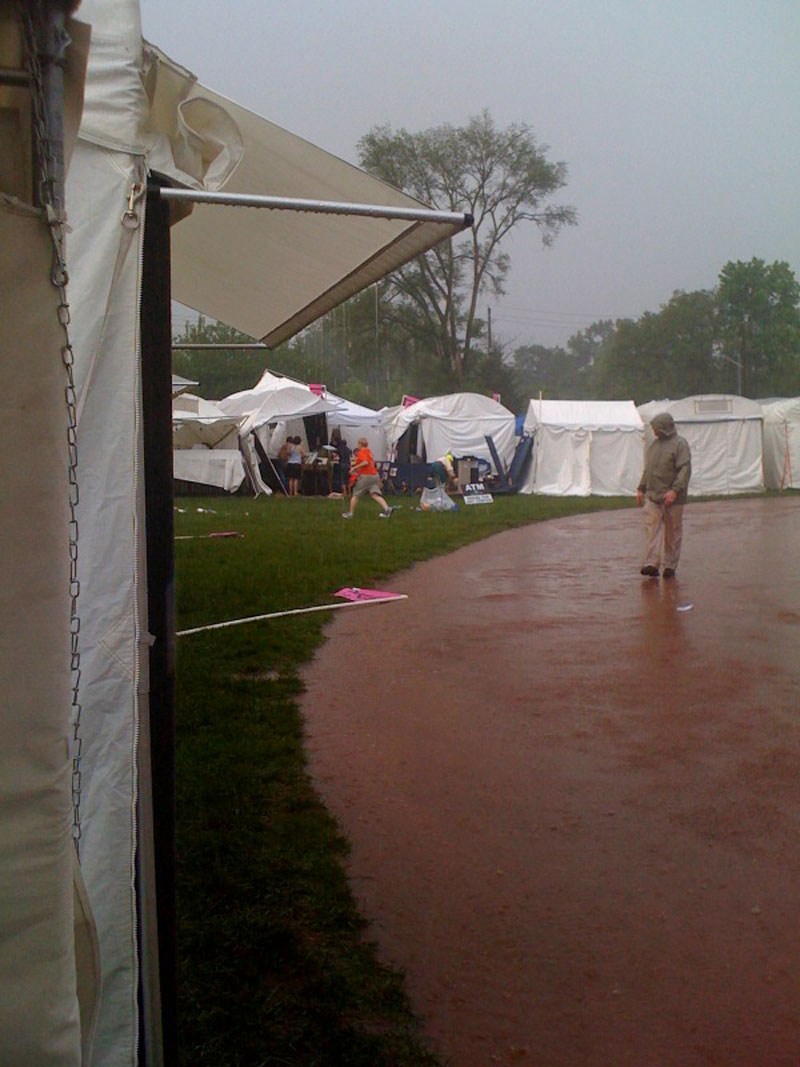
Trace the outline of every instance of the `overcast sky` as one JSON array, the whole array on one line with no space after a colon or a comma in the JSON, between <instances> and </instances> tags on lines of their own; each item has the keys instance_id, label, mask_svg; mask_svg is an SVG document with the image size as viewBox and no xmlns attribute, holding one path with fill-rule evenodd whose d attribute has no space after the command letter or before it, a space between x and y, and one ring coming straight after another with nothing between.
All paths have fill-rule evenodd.
<instances>
[{"instance_id":1,"label":"overcast sky","mask_svg":"<svg viewBox=\"0 0 800 1067\"><path fill-rule=\"evenodd\" d=\"M200 4L193 0L141 0L143 35L218 92L350 162L357 162L356 143L367 130L381 123L416 131L445 123L459 126L486 107L498 125L527 122L550 159L568 164L568 183L556 200L576 207L580 225L562 232L551 249L543 249L535 227L521 225L506 246L512 258L507 296L491 300L495 333L512 347L525 343L557 344L598 318L635 317L658 309L677 290L712 288L727 260L785 260L800 274L800 0L492 0L429 0L422 2L371 0L261 0Z\"/></svg>"}]
</instances>

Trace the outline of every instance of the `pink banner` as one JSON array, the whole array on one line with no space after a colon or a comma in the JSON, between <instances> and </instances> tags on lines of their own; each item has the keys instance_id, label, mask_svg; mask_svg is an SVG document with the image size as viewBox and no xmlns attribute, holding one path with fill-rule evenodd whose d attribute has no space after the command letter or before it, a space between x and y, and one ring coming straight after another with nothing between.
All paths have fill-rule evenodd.
<instances>
[{"instance_id":1,"label":"pink banner","mask_svg":"<svg viewBox=\"0 0 800 1067\"><path fill-rule=\"evenodd\" d=\"M403 594L389 592L385 591L359 588L355 587L345 587L332 595L352 601L362 601L378 599L395 598L402 597Z\"/></svg>"},{"instance_id":2,"label":"pink banner","mask_svg":"<svg viewBox=\"0 0 800 1067\"><path fill-rule=\"evenodd\" d=\"M404 394L402 398L402 407L407 407L412 405L418 402L419 398L409 395Z\"/></svg>"},{"instance_id":3,"label":"pink banner","mask_svg":"<svg viewBox=\"0 0 800 1067\"><path fill-rule=\"evenodd\" d=\"M325 394L326 390L326 386L324 384L314 383L309 383L308 387L312 392L321 397Z\"/></svg>"}]
</instances>

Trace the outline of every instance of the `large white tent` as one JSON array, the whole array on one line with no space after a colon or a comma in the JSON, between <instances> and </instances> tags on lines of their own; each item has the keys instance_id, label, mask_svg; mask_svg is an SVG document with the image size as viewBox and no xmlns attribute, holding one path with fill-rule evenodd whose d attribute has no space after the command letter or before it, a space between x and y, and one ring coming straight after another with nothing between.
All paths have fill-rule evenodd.
<instances>
[{"instance_id":1,"label":"large white tent","mask_svg":"<svg viewBox=\"0 0 800 1067\"><path fill-rule=\"evenodd\" d=\"M533 462L520 492L548 495L624 495L634 495L642 472L644 453L644 433L642 421L632 401L575 401L530 400L524 423L525 431L534 437Z\"/></svg>"},{"instance_id":2,"label":"large white tent","mask_svg":"<svg viewBox=\"0 0 800 1067\"><path fill-rule=\"evenodd\" d=\"M52 155L33 150L30 91L22 67L34 71L31 88L38 94L40 64L24 63L19 20L30 14L63 21L65 4L6 5L0 24L3 64L20 75L2 97L9 121L0 124L0 275L4 453L14 455L20 440L37 442L26 462L13 465L2 487L2 646L0 650L0 965L0 1062L28 1067L132 1067L160 1063L174 1015L162 1010L161 916L167 891L159 880L151 761L153 730L164 730L153 695L166 690L152 664L171 660L170 612L155 613L148 595L154 585L149 547L170 530L145 512L165 472L149 465L145 441L152 395L162 404L141 349L158 335L152 314L140 313L144 277L156 279L164 258L147 251L165 213L157 175L186 191L214 192L236 180L238 190L349 202L358 216L203 207L187 217L174 209L172 280L175 299L273 344L463 225L440 217L425 219L419 203L197 85L191 74L142 41L138 0L82 0L79 22L66 20L67 83L65 143L81 121L66 181L68 288L52 285L52 254L63 233L59 200L48 212L34 205L33 188L49 189L31 165ZM169 456L169 341L163 347L166 441ZM60 77L61 64L52 63L44 76ZM46 95L45 120L59 95ZM60 144L61 130L54 120L51 141ZM363 215L362 206L374 205L377 217ZM82 113L83 61L88 53ZM70 829L74 818L79 867ZM385 204L402 212L386 218Z\"/></svg>"},{"instance_id":3,"label":"large white tent","mask_svg":"<svg viewBox=\"0 0 800 1067\"><path fill-rule=\"evenodd\" d=\"M431 463L450 451L455 457L468 456L486 459L493 468L494 464L485 436L491 436L501 462L507 470L515 452L515 416L497 401L480 394L468 393L455 393L418 400L412 404L395 410L386 425L387 448L393 449L412 425L419 425L427 461Z\"/></svg>"},{"instance_id":4,"label":"large white tent","mask_svg":"<svg viewBox=\"0 0 800 1067\"><path fill-rule=\"evenodd\" d=\"M800 398L794 398L779 398L760 401L764 418L763 427L763 467L766 487L770 489L800 489Z\"/></svg>"},{"instance_id":5,"label":"large white tent","mask_svg":"<svg viewBox=\"0 0 800 1067\"><path fill-rule=\"evenodd\" d=\"M689 489L689 495L725 495L764 490L762 435L763 412L758 402L734 395L722 394L707 394L687 397L679 400L652 401L638 408L649 435L649 424L654 415L662 412L671 414L679 432L688 442L692 453L692 473Z\"/></svg>"}]
</instances>

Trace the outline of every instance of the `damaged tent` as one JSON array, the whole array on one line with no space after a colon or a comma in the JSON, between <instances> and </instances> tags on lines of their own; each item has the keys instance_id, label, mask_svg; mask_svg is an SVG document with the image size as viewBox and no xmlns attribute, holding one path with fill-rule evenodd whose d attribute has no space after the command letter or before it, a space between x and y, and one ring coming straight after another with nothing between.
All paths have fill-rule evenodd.
<instances>
[{"instance_id":1,"label":"damaged tent","mask_svg":"<svg viewBox=\"0 0 800 1067\"><path fill-rule=\"evenodd\" d=\"M189 393L184 393L173 400L173 475L179 489L182 483L197 487L208 487L234 493L248 477L239 443L240 419L225 414L217 404Z\"/></svg>"},{"instance_id":2,"label":"damaged tent","mask_svg":"<svg viewBox=\"0 0 800 1067\"><path fill-rule=\"evenodd\" d=\"M353 445L357 436L365 436L376 459L383 459L385 452L385 435L381 413L338 396L321 387L311 387L292 378L265 370L258 382L252 389L234 393L219 402L220 408L229 413L243 416L243 433L257 433L261 445L273 458L288 436L300 435L303 446L308 450L317 449L328 443L336 429Z\"/></svg>"}]
</instances>

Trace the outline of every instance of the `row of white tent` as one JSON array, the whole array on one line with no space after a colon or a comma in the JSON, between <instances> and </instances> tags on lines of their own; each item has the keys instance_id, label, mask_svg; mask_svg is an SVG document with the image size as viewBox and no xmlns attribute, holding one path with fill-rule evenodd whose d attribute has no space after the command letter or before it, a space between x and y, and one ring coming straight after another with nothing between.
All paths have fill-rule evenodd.
<instances>
[{"instance_id":1,"label":"row of white tent","mask_svg":"<svg viewBox=\"0 0 800 1067\"><path fill-rule=\"evenodd\" d=\"M661 412L670 413L693 451L692 495L733 494L765 489L797 488L800 483L800 399L751 400L738 396L717 394L650 402L638 407L631 401L590 401L530 400L524 420L524 432L534 438L533 460L525 474L519 491L547 495L634 495L640 478L651 418ZM184 394L174 402L175 477L235 490L248 474L260 490L257 460L250 443L252 434L258 434L264 452L274 457L288 435L305 436L303 418L324 413L329 435L337 428L344 437L365 436L378 459L394 458L401 438L415 425L422 437L417 449L431 461L449 452L495 463L486 437L490 437L506 472L516 451L515 416L501 404L480 394L458 393L424 399L407 406L372 410L266 370L254 389L233 394L217 404Z\"/></svg>"}]
</instances>

